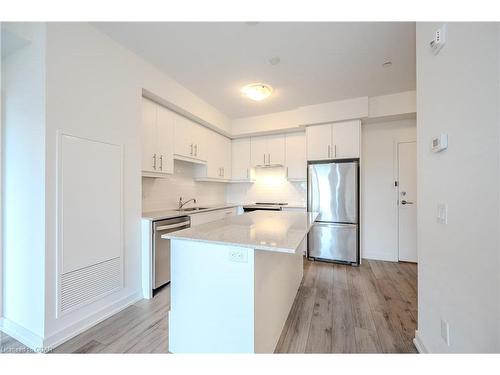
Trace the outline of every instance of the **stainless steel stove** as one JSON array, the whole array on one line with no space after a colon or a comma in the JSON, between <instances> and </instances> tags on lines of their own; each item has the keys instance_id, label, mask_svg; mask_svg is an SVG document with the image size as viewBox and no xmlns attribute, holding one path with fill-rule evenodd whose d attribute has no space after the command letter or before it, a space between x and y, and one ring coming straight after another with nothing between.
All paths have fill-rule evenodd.
<instances>
[{"instance_id":1,"label":"stainless steel stove","mask_svg":"<svg viewBox=\"0 0 500 375\"><path fill-rule=\"evenodd\" d=\"M260 210L274 211L278 211L282 210L282 207L287 205L289 203L268 202L256 202L255 204L245 205L243 206L244 212L248 212Z\"/></svg>"}]
</instances>

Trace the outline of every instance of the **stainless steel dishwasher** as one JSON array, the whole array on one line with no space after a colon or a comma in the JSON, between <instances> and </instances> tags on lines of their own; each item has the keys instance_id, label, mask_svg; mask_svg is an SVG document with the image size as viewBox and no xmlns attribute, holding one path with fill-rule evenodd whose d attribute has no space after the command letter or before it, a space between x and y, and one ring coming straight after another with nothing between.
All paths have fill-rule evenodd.
<instances>
[{"instance_id":1,"label":"stainless steel dishwasher","mask_svg":"<svg viewBox=\"0 0 500 375\"><path fill-rule=\"evenodd\" d=\"M155 289L169 282L170 282L170 240L160 238L164 234L180 230L185 229L190 227L190 216L183 216L170 219L155 221L153 223L153 255L152 259L153 263L153 289Z\"/></svg>"}]
</instances>

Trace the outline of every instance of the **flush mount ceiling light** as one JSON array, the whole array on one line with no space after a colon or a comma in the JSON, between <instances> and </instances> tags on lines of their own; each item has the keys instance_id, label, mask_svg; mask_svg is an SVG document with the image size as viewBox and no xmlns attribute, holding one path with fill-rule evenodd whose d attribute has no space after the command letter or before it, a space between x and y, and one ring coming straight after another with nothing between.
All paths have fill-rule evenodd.
<instances>
[{"instance_id":1,"label":"flush mount ceiling light","mask_svg":"<svg viewBox=\"0 0 500 375\"><path fill-rule=\"evenodd\" d=\"M242 88L242 93L249 98L255 101L261 101L265 99L270 96L273 90L271 86L266 84L260 83L253 83L248 85L247 85Z\"/></svg>"}]
</instances>

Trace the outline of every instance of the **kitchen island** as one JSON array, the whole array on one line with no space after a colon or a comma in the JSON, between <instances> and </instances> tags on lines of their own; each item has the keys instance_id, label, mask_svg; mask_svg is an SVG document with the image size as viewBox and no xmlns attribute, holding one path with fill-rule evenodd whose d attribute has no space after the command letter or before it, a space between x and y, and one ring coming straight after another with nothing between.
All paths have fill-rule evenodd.
<instances>
[{"instance_id":1,"label":"kitchen island","mask_svg":"<svg viewBox=\"0 0 500 375\"><path fill-rule=\"evenodd\" d=\"M303 276L303 254L299 249L318 214L309 212L256 211L204 224L161 236L171 240L171 309L169 313L169 350L174 353L273 353Z\"/></svg>"}]
</instances>

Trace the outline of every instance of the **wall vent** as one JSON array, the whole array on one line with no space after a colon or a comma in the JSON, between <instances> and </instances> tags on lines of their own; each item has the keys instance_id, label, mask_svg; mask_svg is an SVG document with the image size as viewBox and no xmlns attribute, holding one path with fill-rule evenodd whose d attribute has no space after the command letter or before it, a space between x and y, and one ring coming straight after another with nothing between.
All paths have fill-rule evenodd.
<instances>
[{"instance_id":1,"label":"wall vent","mask_svg":"<svg viewBox=\"0 0 500 375\"><path fill-rule=\"evenodd\" d=\"M101 297L114 291L119 289L123 286L122 269L122 263L121 256L113 259L109 260L61 275L60 294L60 301L59 308L60 312L66 312L73 309L92 302Z\"/></svg>"}]
</instances>

